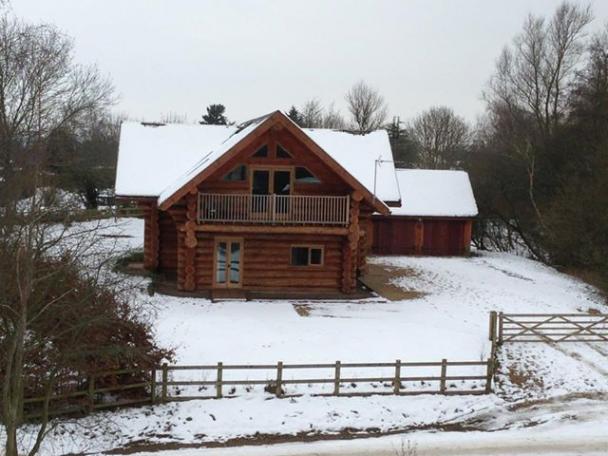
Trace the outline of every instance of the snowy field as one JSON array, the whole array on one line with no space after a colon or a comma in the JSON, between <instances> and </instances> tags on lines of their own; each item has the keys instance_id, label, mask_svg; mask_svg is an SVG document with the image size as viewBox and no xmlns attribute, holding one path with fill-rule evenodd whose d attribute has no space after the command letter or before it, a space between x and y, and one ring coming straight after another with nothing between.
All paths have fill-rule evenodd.
<instances>
[{"instance_id":1,"label":"snowy field","mask_svg":"<svg viewBox=\"0 0 608 456\"><path fill-rule=\"evenodd\" d=\"M591 309L607 312L602 298L592 287L538 263L508 254L482 253L469 258L376 257L369 261L402 269L404 275L395 279L395 285L421 294L415 299L392 302L379 298L347 302L264 301L215 301L147 294L148 279L131 279L136 299L149 303L158 343L176 350L176 364L250 363L296 363L367 362L463 360L484 360L489 356L488 315L491 310L513 313L586 312ZM606 398L608 394L608 345L576 343L554 347L542 344L508 345L500 351L501 367L493 395L484 396L443 396L332 398L307 396L291 399L278 399L260 390L234 399L194 401L106 413L63 424L49 437L46 454L106 450L133 442L195 444L251 437L258 434L309 435L344 431L367 433L442 429L507 431L532 427L556 429L562 424L608 422ZM136 219L125 219L107 231L120 237L107 237L108 248L129 249L143 246L143 222Z\"/></svg>"}]
</instances>

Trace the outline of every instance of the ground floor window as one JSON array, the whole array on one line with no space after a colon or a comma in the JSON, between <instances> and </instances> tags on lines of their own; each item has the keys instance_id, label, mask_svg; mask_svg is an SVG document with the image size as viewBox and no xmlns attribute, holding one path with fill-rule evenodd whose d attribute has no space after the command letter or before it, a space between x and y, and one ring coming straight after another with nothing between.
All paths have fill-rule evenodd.
<instances>
[{"instance_id":1,"label":"ground floor window","mask_svg":"<svg viewBox=\"0 0 608 456\"><path fill-rule=\"evenodd\" d=\"M323 263L323 246L291 246L291 266L321 266Z\"/></svg>"}]
</instances>

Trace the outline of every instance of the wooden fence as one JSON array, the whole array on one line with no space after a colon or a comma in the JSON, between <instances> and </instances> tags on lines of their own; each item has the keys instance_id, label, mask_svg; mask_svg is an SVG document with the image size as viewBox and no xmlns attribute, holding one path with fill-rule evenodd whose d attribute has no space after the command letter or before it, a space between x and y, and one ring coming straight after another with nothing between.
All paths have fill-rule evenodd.
<instances>
[{"instance_id":1,"label":"wooden fence","mask_svg":"<svg viewBox=\"0 0 608 456\"><path fill-rule=\"evenodd\" d=\"M552 343L573 342L608 342L608 314L506 314L493 312L491 319L491 331L494 335L495 343L501 344L508 342L548 342Z\"/></svg>"},{"instance_id":2,"label":"wooden fence","mask_svg":"<svg viewBox=\"0 0 608 456\"><path fill-rule=\"evenodd\" d=\"M486 361L448 361L444 359L437 362L403 362L399 360L389 363L343 363L339 361L326 364L290 364L282 363L261 365L228 365L221 363L196 366L165 365L151 371L133 369L100 373L84 378L75 379L69 387L57 391L48 398L48 416L72 414L80 415L103 409L125 406L161 403L199 399L211 399L235 397L245 394L266 392L281 398L306 395L323 396L418 395L422 394L475 395L491 393L494 364L490 358ZM24 400L23 418L34 419L43 416L45 397L29 397ZM261 373L264 377L251 378L254 372ZM417 370L423 370L423 374L415 374ZM326 391L314 390L326 387Z\"/></svg>"},{"instance_id":3,"label":"wooden fence","mask_svg":"<svg viewBox=\"0 0 608 456\"><path fill-rule=\"evenodd\" d=\"M131 405L149 404L154 402L154 397L152 393L155 389L154 382L154 371L143 371L139 369L126 369L99 373L83 378L77 378L57 389L54 394L48 396L48 412L49 416L72 414L83 414L102 409ZM39 418L43 416L44 404L47 397L26 397L23 402L23 418L28 419Z\"/></svg>"},{"instance_id":4,"label":"wooden fence","mask_svg":"<svg viewBox=\"0 0 608 456\"><path fill-rule=\"evenodd\" d=\"M239 396L236 386L250 389L256 386L263 386L264 390L280 397L294 397L306 394L317 396L350 396L389 395L447 394L459 395L472 394L486 394L491 392L494 364L492 360L482 361L449 361L445 360L438 362L403 362L399 360L389 363L343 363L339 361L329 364L287 364L282 362L264 365L227 365L220 363L213 365L187 366L175 366L163 365L155 382L160 391L160 402L179 400L206 399ZM325 386L329 390L322 392L309 390L317 385L321 387ZM251 378L257 371L266 374L265 378ZM463 374L462 370L474 369L478 372ZM195 393L179 390L195 387ZM304 394L297 386L309 388ZM426 371L415 376L416 369ZM456 367L460 372L452 373ZM307 375L299 375L304 370Z\"/></svg>"}]
</instances>

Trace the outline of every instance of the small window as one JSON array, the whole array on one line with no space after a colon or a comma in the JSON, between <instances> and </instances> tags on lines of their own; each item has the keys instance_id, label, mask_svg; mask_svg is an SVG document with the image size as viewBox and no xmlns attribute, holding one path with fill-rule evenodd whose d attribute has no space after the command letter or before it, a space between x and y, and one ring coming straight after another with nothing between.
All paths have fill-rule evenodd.
<instances>
[{"instance_id":1,"label":"small window","mask_svg":"<svg viewBox=\"0 0 608 456\"><path fill-rule=\"evenodd\" d=\"M295 246L291 248L291 266L321 266L323 263L323 248L321 247Z\"/></svg>"},{"instance_id":2,"label":"small window","mask_svg":"<svg viewBox=\"0 0 608 456\"><path fill-rule=\"evenodd\" d=\"M247 177L247 170L245 165L239 165L227 174L224 176L223 180L228 181L245 181Z\"/></svg>"},{"instance_id":3,"label":"small window","mask_svg":"<svg viewBox=\"0 0 608 456\"><path fill-rule=\"evenodd\" d=\"M255 157L267 157L268 155L268 149L267 145L265 145L261 147L252 155Z\"/></svg>"},{"instance_id":4,"label":"small window","mask_svg":"<svg viewBox=\"0 0 608 456\"><path fill-rule=\"evenodd\" d=\"M279 144L277 145L276 154L277 158L292 158L290 153L284 148Z\"/></svg>"},{"instance_id":5,"label":"small window","mask_svg":"<svg viewBox=\"0 0 608 456\"><path fill-rule=\"evenodd\" d=\"M307 168L301 167L296 167L295 172L295 183L309 183L316 184L320 183L320 180L310 172Z\"/></svg>"}]
</instances>

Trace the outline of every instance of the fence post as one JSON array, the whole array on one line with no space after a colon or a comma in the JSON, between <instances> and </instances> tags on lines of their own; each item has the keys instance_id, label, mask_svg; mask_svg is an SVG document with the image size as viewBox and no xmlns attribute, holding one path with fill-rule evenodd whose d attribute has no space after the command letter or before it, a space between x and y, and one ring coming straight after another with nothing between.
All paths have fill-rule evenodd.
<instances>
[{"instance_id":1,"label":"fence post","mask_svg":"<svg viewBox=\"0 0 608 456\"><path fill-rule=\"evenodd\" d=\"M165 362L162 366L162 393L161 391L162 397L162 402L165 403L167 402L167 396L168 370L168 366Z\"/></svg>"},{"instance_id":2,"label":"fence post","mask_svg":"<svg viewBox=\"0 0 608 456\"><path fill-rule=\"evenodd\" d=\"M496 327L497 313L496 311L492 311L490 312L489 331L489 339L490 341L494 341L496 337Z\"/></svg>"},{"instance_id":3,"label":"fence post","mask_svg":"<svg viewBox=\"0 0 608 456\"><path fill-rule=\"evenodd\" d=\"M89 410L90 412L94 411L95 407L94 408L95 398L95 377L94 375L90 375L89 379L88 390Z\"/></svg>"},{"instance_id":4,"label":"fence post","mask_svg":"<svg viewBox=\"0 0 608 456\"><path fill-rule=\"evenodd\" d=\"M340 388L341 368L341 362L336 360L335 364L335 368L334 389L334 395L338 396L340 393Z\"/></svg>"},{"instance_id":5,"label":"fence post","mask_svg":"<svg viewBox=\"0 0 608 456\"><path fill-rule=\"evenodd\" d=\"M487 366L486 381L485 392L487 393L491 393L492 389L492 381L494 370L494 360L490 357L487 361Z\"/></svg>"},{"instance_id":6,"label":"fence post","mask_svg":"<svg viewBox=\"0 0 608 456\"><path fill-rule=\"evenodd\" d=\"M284 362L280 361L277 364L277 371L276 386L275 393L277 397L281 397L282 395L282 383L283 367L283 363Z\"/></svg>"},{"instance_id":7,"label":"fence post","mask_svg":"<svg viewBox=\"0 0 608 456\"><path fill-rule=\"evenodd\" d=\"M217 366L217 370L216 391L216 398L222 398L222 392L223 370L223 364L222 362L218 362Z\"/></svg>"},{"instance_id":8,"label":"fence post","mask_svg":"<svg viewBox=\"0 0 608 456\"><path fill-rule=\"evenodd\" d=\"M398 395L400 393L401 381L401 360L397 359L395 363L395 368L394 389L394 394Z\"/></svg>"},{"instance_id":9,"label":"fence post","mask_svg":"<svg viewBox=\"0 0 608 456\"><path fill-rule=\"evenodd\" d=\"M447 365L447 361L446 359L442 359L441 366L440 391L442 394L446 392L446 385Z\"/></svg>"},{"instance_id":10,"label":"fence post","mask_svg":"<svg viewBox=\"0 0 608 456\"><path fill-rule=\"evenodd\" d=\"M498 342L501 346L503 342L503 312L500 312L498 318Z\"/></svg>"},{"instance_id":11,"label":"fence post","mask_svg":"<svg viewBox=\"0 0 608 456\"><path fill-rule=\"evenodd\" d=\"M152 368L151 373L151 380L150 384L151 394L151 403L155 405L156 399L156 368Z\"/></svg>"}]
</instances>

